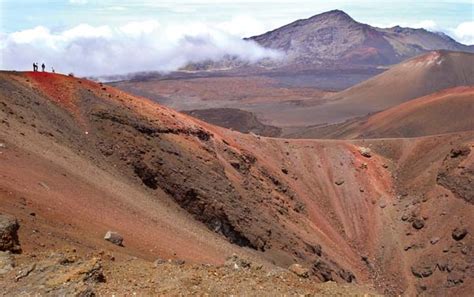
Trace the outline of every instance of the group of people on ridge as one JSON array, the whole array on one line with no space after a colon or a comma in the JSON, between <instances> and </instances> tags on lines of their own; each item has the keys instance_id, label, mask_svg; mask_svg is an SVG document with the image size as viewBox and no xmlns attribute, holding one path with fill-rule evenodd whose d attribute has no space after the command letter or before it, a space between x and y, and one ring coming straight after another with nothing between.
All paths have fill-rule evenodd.
<instances>
[{"instance_id":1,"label":"group of people on ridge","mask_svg":"<svg viewBox=\"0 0 474 297\"><path fill-rule=\"evenodd\" d=\"M33 63L33 70L34 72L38 72L39 71L38 68L38 63ZM46 67L44 63L42 63L41 68L42 68L42 72L45 72L45 69ZM52 73L55 73L55 71L53 67L50 69L52 69Z\"/></svg>"}]
</instances>

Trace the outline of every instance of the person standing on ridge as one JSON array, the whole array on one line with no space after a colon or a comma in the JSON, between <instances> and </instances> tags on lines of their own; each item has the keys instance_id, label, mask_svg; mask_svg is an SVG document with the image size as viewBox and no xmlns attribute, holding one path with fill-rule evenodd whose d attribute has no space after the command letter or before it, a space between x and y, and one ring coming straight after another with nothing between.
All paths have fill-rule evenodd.
<instances>
[{"instance_id":1,"label":"person standing on ridge","mask_svg":"<svg viewBox=\"0 0 474 297\"><path fill-rule=\"evenodd\" d=\"M54 72L55 74L55 70L54 67L51 68L53 74Z\"/></svg>"},{"instance_id":2,"label":"person standing on ridge","mask_svg":"<svg viewBox=\"0 0 474 297\"><path fill-rule=\"evenodd\" d=\"M42 68L42 72L45 72L45 67L46 67L44 63L43 62L41 66Z\"/></svg>"},{"instance_id":3,"label":"person standing on ridge","mask_svg":"<svg viewBox=\"0 0 474 297\"><path fill-rule=\"evenodd\" d=\"M33 71L36 72L38 71L38 67L37 63L33 63Z\"/></svg>"}]
</instances>

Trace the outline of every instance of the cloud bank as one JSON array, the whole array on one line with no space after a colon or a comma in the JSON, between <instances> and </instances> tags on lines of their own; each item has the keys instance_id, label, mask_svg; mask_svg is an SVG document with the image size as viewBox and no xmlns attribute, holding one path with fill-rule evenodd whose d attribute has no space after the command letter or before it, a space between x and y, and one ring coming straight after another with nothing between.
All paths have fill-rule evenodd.
<instances>
[{"instance_id":1,"label":"cloud bank","mask_svg":"<svg viewBox=\"0 0 474 297\"><path fill-rule=\"evenodd\" d=\"M176 70L190 63L200 62L208 60L219 60L226 56L234 56L249 62L255 62L267 58L280 58L282 54L272 50L264 49L254 42L242 40L239 36L227 33L229 28L233 28L236 33L239 29L231 23L220 24L226 31L216 26L200 23L164 26L153 20L140 22L132 22L119 27L103 26L95 27L85 24L61 31L54 32L44 26L39 26L32 29L0 35L0 49L2 53L1 69L29 70L33 62L45 63L49 69L53 66L57 71L65 73L72 72L78 75L98 76L102 75L121 74L144 71L157 71L166 72Z\"/></svg>"},{"instance_id":2,"label":"cloud bank","mask_svg":"<svg viewBox=\"0 0 474 297\"><path fill-rule=\"evenodd\" d=\"M456 39L465 44L471 45L474 44L474 21L470 21L468 22L464 22L460 24L453 30L453 34L456 38Z\"/></svg>"},{"instance_id":3,"label":"cloud bank","mask_svg":"<svg viewBox=\"0 0 474 297\"><path fill-rule=\"evenodd\" d=\"M468 21L459 23L456 27L446 28L441 26L433 20L421 20L421 21L409 23L405 22L394 22L378 24L374 24L374 26L379 27L385 28L392 27L398 25L404 27L406 27L418 29L422 28L432 32L440 32L444 33L453 38L457 41L463 44L468 45L474 45L474 21Z\"/></svg>"}]
</instances>

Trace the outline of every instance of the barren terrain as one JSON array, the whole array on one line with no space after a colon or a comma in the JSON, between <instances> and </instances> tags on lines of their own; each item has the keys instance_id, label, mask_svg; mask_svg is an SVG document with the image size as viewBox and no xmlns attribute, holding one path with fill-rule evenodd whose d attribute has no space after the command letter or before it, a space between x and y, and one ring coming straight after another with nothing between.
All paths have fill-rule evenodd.
<instances>
[{"instance_id":1,"label":"barren terrain","mask_svg":"<svg viewBox=\"0 0 474 297\"><path fill-rule=\"evenodd\" d=\"M336 140L292 140L269 138L227 130L205 123L144 98L133 96L114 88L82 79L47 73L4 73L0 73L0 172L0 213L15 216L20 222L19 240L24 253L13 258L20 264L0 276L0 282L8 285L8 295L46 288L52 293L84 290L84 286L97 293L130 292L129 282L134 284L133 292L145 294L213 293L222 295L222 289L212 287L216 281L237 273L231 280L222 281L223 286L235 288L237 294L256 294L272 287L276 294L313 292L324 294L346 294L348 289L338 285L321 286L316 283L332 281L357 285L356 292L377 292L389 295L421 293L438 296L454 295L467 296L473 289L473 198L474 132L470 131L410 139ZM234 253L255 263L255 269L227 272L224 263ZM123 248L102 240L107 230L119 232L124 238ZM294 264L301 264L309 279L297 277L285 270ZM50 252L70 254L73 249L79 258L71 260L46 256ZM173 260L153 270L151 262L160 258ZM238 283L252 285L252 281L262 282L254 293ZM72 273L68 279L54 278L65 271ZM276 266L284 270L282 277L275 277ZM179 259L192 264L181 267ZM457 230L467 230L461 239ZM16 283L11 281L16 275L22 275ZM186 291L175 291L183 283ZM168 275L172 280L158 281ZM77 283L77 276L86 275Z\"/></svg>"}]
</instances>

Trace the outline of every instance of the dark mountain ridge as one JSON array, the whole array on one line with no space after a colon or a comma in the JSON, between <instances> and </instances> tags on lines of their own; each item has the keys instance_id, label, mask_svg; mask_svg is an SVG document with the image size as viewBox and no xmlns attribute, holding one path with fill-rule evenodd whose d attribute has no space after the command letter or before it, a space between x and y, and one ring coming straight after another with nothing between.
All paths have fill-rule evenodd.
<instances>
[{"instance_id":1,"label":"dark mountain ridge","mask_svg":"<svg viewBox=\"0 0 474 297\"><path fill-rule=\"evenodd\" d=\"M263 34L245 39L252 40L264 47L283 51L286 55L286 59L280 64L298 66L306 65L307 69L315 66L326 67L335 67L339 65L349 66L354 65L390 65L429 51L442 49L458 51L473 52L473 47L461 44L445 34L441 34L422 29L405 28L398 26L390 28L379 28L358 22L341 10L332 10L306 19L302 19Z\"/></svg>"}]
</instances>

